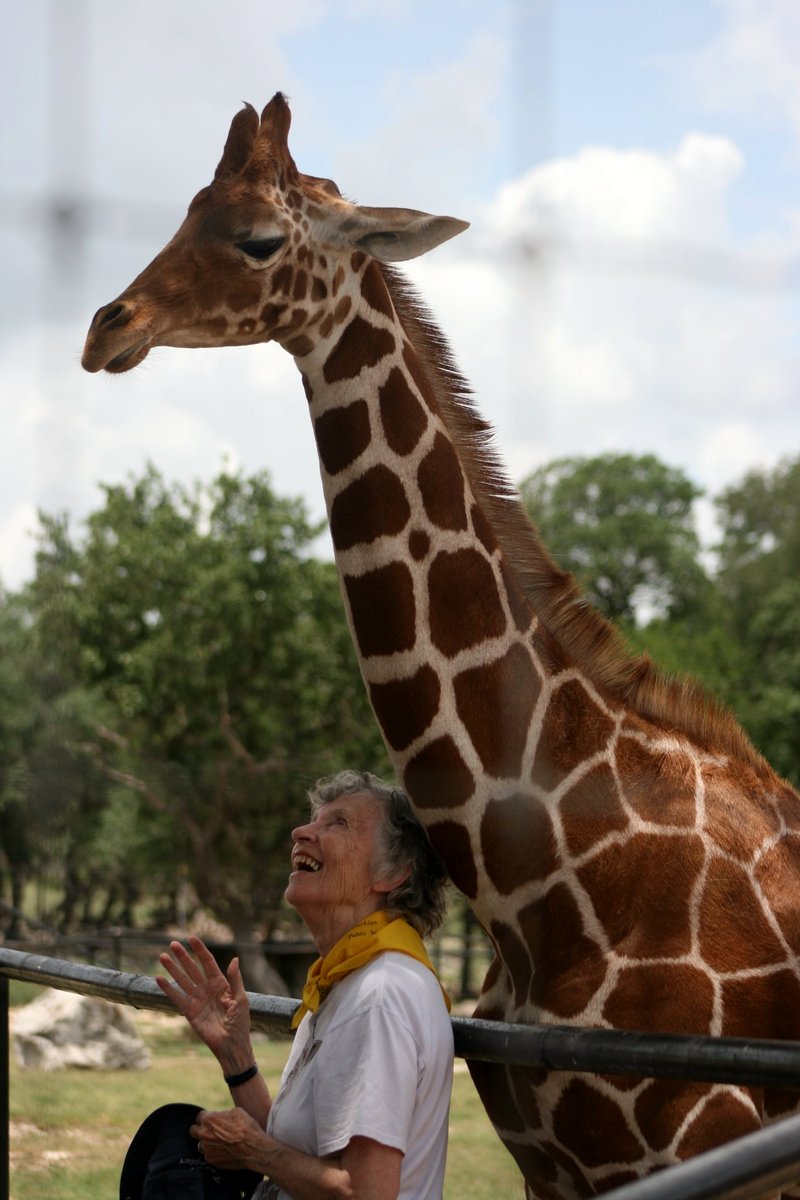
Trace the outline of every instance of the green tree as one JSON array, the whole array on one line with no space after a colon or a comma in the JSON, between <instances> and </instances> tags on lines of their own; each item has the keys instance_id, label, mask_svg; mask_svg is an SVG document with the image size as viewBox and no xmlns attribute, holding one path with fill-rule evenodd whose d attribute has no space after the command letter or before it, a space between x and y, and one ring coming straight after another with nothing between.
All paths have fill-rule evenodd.
<instances>
[{"instance_id":1,"label":"green tree","mask_svg":"<svg viewBox=\"0 0 800 1200\"><path fill-rule=\"evenodd\" d=\"M9 596L0 590L0 899L8 906L6 926L10 936L17 936L19 925L15 912L21 911L24 885L33 868L35 847L26 813L30 789L29 755L36 725L36 708L31 678L31 637L24 610L16 598Z\"/></svg>"},{"instance_id":2,"label":"green tree","mask_svg":"<svg viewBox=\"0 0 800 1200\"><path fill-rule=\"evenodd\" d=\"M60 910L40 909L36 916L63 929L71 924L79 903L87 898L77 865L87 857L98 813L102 810L107 786L79 748L88 727L81 717L78 693L56 685L51 663L41 657L37 631L24 594L0 599L0 876L7 878L5 891L10 902L8 936L22 934L18 914L22 908L25 883L33 877L43 886L56 871L63 889Z\"/></svg>"},{"instance_id":3,"label":"green tree","mask_svg":"<svg viewBox=\"0 0 800 1200\"><path fill-rule=\"evenodd\" d=\"M386 758L368 707L345 624L333 564L314 559L309 551L320 528L309 521L302 502L276 497L265 474L248 479L224 472L207 487L169 486L153 468L127 486L105 487L105 504L89 518L86 538L79 544L71 539L65 521L44 517L33 598L43 651L57 672L78 677L83 698L98 716L83 746L113 789L97 827L103 838L95 856L112 866L122 843L155 889L176 891L188 879L205 905L242 939L267 928L285 882L289 831L304 813L304 789L318 775L353 761L385 770Z\"/></svg>"},{"instance_id":4,"label":"green tree","mask_svg":"<svg viewBox=\"0 0 800 1200\"><path fill-rule=\"evenodd\" d=\"M781 462L775 469L750 472L741 483L726 490L716 501L722 530L718 582L732 635L743 650L738 682L739 698L737 710L757 745L777 769L800 784L800 564L800 458Z\"/></svg>"},{"instance_id":5,"label":"green tree","mask_svg":"<svg viewBox=\"0 0 800 1200\"><path fill-rule=\"evenodd\" d=\"M676 615L694 605L709 583L699 562L699 542L694 528L692 507L701 492L679 469L667 466L652 455L639 456L609 453L594 457L563 458L543 466L523 480L520 488L523 500L546 545L560 566L572 572L596 607L612 620L633 624L640 610L661 616Z\"/></svg>"}]
</instances>

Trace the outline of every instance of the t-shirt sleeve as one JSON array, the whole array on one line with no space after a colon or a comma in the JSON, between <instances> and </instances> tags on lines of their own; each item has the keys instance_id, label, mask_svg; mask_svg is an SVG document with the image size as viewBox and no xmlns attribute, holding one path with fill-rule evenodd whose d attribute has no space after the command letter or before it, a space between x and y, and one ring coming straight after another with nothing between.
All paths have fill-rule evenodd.
<instances>
[{"instance_id":1,"label":"t-shirt sleeve","mask_svg":"<svg viewBox=\"0 0 800 1200\"><path fill-rule=\"evenodd\" d=\"M367 1137L405 1153L416 1099L419 1064L418 1048L410 1030L382 1007L377 1006L354 1016L329 1034L321 1045L315 1073L314 1100L319 1154L323 1156L341 1151L356 1136Z\"/></svg>"}]
</instances>

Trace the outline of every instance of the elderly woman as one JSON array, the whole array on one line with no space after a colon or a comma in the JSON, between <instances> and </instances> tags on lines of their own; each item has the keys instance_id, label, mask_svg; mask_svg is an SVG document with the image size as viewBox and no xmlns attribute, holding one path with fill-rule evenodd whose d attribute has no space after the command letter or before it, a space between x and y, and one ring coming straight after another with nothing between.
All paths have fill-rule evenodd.
<instances>
[{"instance_id":1,"label":"elderly woman","mask_svg":"<svg viewBox=\"0 0 800 1200\"><path fill-rule=\"evenodd\" d=\"M224 976L200 939L191 939L192 954L176 941L159 960L174 982L158 976L158 983L218 1059L236 1107L231 1111L201 1113L192 1131L207 1162L223 1167L244 1167L268 1177L254 1192L258 1200L320 1200L327 1197L379 1200L433 1200L442 1196L453 1058L452 1034L444 995L420 938L441 923L445 872L403 795L369 774L346 772L318 784L311 794L311 821L293 831L292 868L285 896L306 922L321 956L309 971L293 1047L274 1101L255 1063L250 1033L249 1007L236 958Z\"/></svg>"}]
</instances>

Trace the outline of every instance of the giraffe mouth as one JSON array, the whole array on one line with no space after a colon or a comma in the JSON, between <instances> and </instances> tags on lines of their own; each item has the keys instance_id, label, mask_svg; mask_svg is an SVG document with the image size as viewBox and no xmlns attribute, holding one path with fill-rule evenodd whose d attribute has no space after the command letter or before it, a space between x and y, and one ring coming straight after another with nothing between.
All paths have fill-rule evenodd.
<instances>
[{"instance_id":1,"label":"giraffe mouth","mask_svg":"<svg viewBox=\"0 0 800 1200\"><path fill-rule=\"evenodd\" d=\"M104 364L103 369L109 374L123 373L140 364L147 355L151 345L150 338L146 337L138 341Z\"/></svg>"}]
</instances>

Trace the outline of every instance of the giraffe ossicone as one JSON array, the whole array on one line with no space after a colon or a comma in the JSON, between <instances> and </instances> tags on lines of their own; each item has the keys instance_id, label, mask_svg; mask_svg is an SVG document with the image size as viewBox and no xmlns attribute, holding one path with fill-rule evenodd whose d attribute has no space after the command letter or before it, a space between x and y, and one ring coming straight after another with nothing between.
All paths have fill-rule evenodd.
<instances>
[{"instance_id":1,"label":"giraffe ossicone","mask_svg":"<svg viewBox=\"0 0 800 1200\"><path fill-rule=\"evenodd\" d=\"M120 296L95 314L82 359L87 370L121 373L138 365L153 346L200 347L277 341L296 359L311 415L344 602L364 681L394 765L452 877L474 908L497 951L476 1012L495 1019L735 1036L800 1037L800 798L753 749L733 719L690 685L663 679L646 660L630 658L612 628L583 603L573 581L553 564L505 477L440 332L391 263L425 253L466 228L465 222L406 209L374 209L348 203L333 182L299 173L288 149L289 107L279 92L260 116L248 105L235 116L213 182L195 197L176 236ZM797 1106L789 1095L731 1086L577 1075L477 1064L472 1072L491 1118L538 1200L594 1195L750 1130Z\"/></svg>"}]
</instances>

